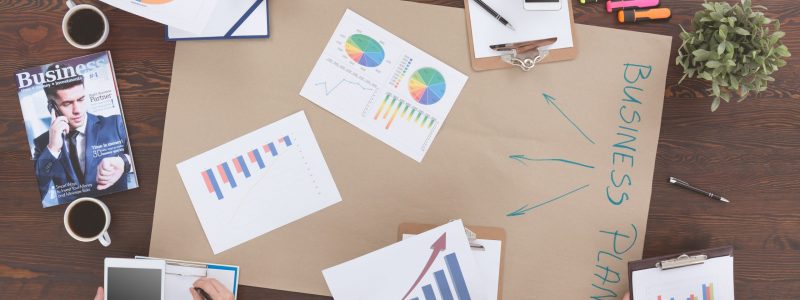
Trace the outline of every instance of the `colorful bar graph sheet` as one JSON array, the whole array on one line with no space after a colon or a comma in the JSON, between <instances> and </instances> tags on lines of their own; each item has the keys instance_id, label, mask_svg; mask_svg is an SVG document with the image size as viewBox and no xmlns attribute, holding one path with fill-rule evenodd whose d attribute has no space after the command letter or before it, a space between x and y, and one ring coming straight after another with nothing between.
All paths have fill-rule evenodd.
<instances>
[{"instance_id":1,"label":"colorful bar graph sheet","mask_svg":"<svg viewBox=\"0 0 800 300\"><path fill-rule=\"evenodd\" d=\"M703 264L678 268L662 271L657 268L634 271L632 277L632 292L634 299L671 300L734 300L733 271L733 257L729 256L707 259Z\"/></svg>"},{"instance_id":2,"label":"colorful bar graph sheet","mask_svg":"<svg viewBox=\"0 0 800 300\"><path fill-rule=\"evenodd\" d=\"M337 299L400 299L404 300L423 299L462 300L485 299L476 295L485 295L483 283L464 231L463 222L457 220L412 237L352 260L324 270L323 274L333 297Z\"/></svg>"},{"instance_id":3,"label":"colorful bar graph sheet","mask_svg":"<svg viewBox=\"0 0 800 300\"><path fill-rule=\"evenodd\" d=\"M421 162L466 83L467 76L352 11L347 10L322 53L300 92L302 96L415 160Z\"/></svg>"},{"instance_id":4,"label":"colorful bar graph sheet","mask_svg":"<svg viewBox=\"0 0 800 300\"><path fill-rule=\"evenodd\" d=\"M176 165L212 249L215 254L229 249L340 201L341 197L306 118L305 114L301 111L274 123L256 130Z\"/></svg>"}]
</instances>

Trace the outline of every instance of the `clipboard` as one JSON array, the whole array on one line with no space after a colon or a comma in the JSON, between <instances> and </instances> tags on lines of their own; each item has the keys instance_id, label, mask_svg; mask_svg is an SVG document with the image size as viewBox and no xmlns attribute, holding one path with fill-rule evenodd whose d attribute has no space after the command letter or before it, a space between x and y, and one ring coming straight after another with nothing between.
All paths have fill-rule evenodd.
<instances>
[{"instance_id":1,"label":"clipboard","mask_svg":"<svg viewBox=\"0 0 800 300\"><path fill-rule=\"evenodd\" d=\"M630 299L635 300L633 281L633 272L651 269L660 269L661 272L693 266L701 265L712 259L726 257L733 257L733 246L720 247L687 252L680 254L668 255L650 258L637 261L632 261L628 263L628 270L629 285L631 293ZM717 300L722 298L713 298ZM640 294L640 299L643 299Z\"/></svg>"},{"instance_id":2,"label":"clipboard","mask_svg":"<svg viewBox=\"0 0 800 300\"><path fill-rule=\"evenodd\" d=\"M171 300L180 299L190 299L192 296L186 291L196 279L203 277L207 277L216 279L233 293L234 299L238 299L238 293L239 267L237 266L178 260L165 259L143 256L136 256L135 259L146 259L165 260L167 267L165 271L166 275L165 286L165 299Z\"/></svg>"},{"instance_id":3,"label":"clipboard","mask_svg":"<svg viewBox=\"0 0 800 300\"><path fill-rule=\"evenodd\" d=\"M495 227L468 226L467 229L476 235L478 239L495 240L501 241L500 266L498 284L498 292L497 299L502 300L503 280L504 266L506 243L506 233L504 229ZM402 240L403 234L419 234L439 226L441 225L412 223L401 223L398 228L397 237L398 241ZM472 239L470 239L471 246L473 249L479 246L472 242Z\"/></svg>"},{"instance_id":4,"label":"clipboard","mask_svg":"<svg viewBox=\"0 0 800 300\"><path fill-rule=\"evenodd\" d=\"M504 61L500 56L494 57L476 58L475 56L473 39L469 6L469 2L474 0L464 0L465 16L467 29L468 45L470 56L470 61L472 68L476 71L481 71L497 69L511 68L515 66ZM572 33L573 47L560 49L550 50L547 55L540 61L536 63L546 63L569 60L576 58L578 54L578 46L576 36L572 4L572 0L562 0L569 9L570 25L572 28ZM538 42L543 40L528 41L531 42Z\"/></svg>"}]
</instances>

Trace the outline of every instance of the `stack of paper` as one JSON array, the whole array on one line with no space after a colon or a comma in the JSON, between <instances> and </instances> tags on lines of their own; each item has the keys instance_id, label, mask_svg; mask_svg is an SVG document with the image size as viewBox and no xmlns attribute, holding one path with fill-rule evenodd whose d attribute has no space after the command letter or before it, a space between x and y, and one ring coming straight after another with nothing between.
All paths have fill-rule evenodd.
<instances>
[{"instance_id":1,"label":"stack of paper","mask_svg":"<svg viewBox=\"0 0 800 300\"><path fill-rule=\"evenodd\" d=\"M252 0L230 1L208 0L102 0L103 2L139 16L164 24L168 26L167 38L171 40L194 39L215 39L269 37L269 32L267 6L267 0Z\"/></svg>"}]
</instances>

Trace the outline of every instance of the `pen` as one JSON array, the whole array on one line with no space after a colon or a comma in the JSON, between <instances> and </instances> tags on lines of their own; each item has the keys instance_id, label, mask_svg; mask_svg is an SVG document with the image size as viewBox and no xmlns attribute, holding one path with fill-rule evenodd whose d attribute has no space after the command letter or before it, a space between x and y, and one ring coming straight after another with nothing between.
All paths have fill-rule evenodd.
<instances>
[{"instance_id":1,"label":"pen","mask_svg":"<svg viewBox=\"0 0 800 300\"><path fill-rule=\"evenodd\" d=\"M676 185L683 187L701 194L703 194L713 199L728 203L730 202L729 200L725 198L720 196L703 190L692 186L688 183L684 181L674 177L670 177L669 182Z\"/></svg>"},{"instance_id":2,"label":"pen","mask_svg":"<svg viewBox=\"0 0 800 300\"><path fill-rule=\"evenodd\" d=\"M204 300L212 300L212 299L205 291L200 288L195 288L195 292L196 290Z\"/></svg>"},{"instance_id":3,"label":"pen","mask_svg":"<svg viewBox=\"0 0 800 300\"><path fill-rule=\"evenodd\" d=\"M481 0L474 0L475 2L490 14L501 23L510 29L515 31L514 27L504 18L495 11L485 3Z\"/></svg>"}]
</instances>

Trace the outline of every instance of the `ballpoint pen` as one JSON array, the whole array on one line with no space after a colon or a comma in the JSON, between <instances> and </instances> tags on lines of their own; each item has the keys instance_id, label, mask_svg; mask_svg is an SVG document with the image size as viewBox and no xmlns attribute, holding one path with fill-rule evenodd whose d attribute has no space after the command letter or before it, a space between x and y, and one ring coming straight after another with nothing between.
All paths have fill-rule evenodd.
<instances>
[{"instance_id":1,"label":"ballpoint pen","mask_svg":"<svg viewBox=\"0 0 800 300\"><path fill-rule=\"evenodd\" d=\"M515 31L514 27L504 18L498 13L481 0L474 0L475 2L490 14L501 23L510 29Z\"/></svg>"},{"instance_id":2,"label":"ballpoint pen","mask_svg":"<svg viewBox=\"0 0 800 300\"><path fill-rule=\"evenodd\" d=\"M683 187L701 194L703 194L713 199L724 202L728 203L731 202L727 199L718 195L711 193L695 187L684 181L674 177L670 177L669 182L676 185Z\"/></svg>"}]
</instances>

